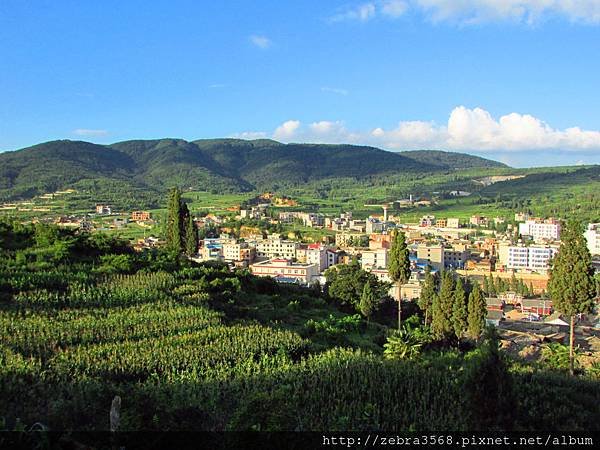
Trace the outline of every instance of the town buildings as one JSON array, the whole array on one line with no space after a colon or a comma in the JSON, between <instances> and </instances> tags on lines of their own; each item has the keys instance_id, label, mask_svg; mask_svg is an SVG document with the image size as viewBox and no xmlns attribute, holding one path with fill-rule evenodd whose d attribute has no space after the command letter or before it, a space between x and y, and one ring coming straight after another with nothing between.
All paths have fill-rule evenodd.
<instances>
[{"instance_id":1,"label":"town buildings","mask_svg":"<svg viewBox=\"0 0 600 450\"><path fill-rule=\"evenodd\" d=\"M278 282L285 282L296 283L304 285L311 285L320 275L317 264L292 262L291 260L284 258L276 258L270 260L258 262L251 265L250 268L253 274L258 276L275 278Z\"/></svg>"},{"instance_id":2,"label":"town buildings","mask_svg":"<svg viewBox=\"0 0 600 450\"><path fill-rule=\"evenodd\" d=\"M519 234L522 236L529 236L536 241L545 240L559 240L561 227L560 222L552 218L550 219L529 219L522 223L519 224Z\"/></svg>"}]
</instances>

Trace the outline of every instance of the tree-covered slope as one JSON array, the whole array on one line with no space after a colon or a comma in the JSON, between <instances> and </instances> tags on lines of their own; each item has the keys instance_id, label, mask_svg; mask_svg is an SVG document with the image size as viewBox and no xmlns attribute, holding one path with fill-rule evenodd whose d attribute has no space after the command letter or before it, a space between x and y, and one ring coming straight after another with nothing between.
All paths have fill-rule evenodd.
<instances>
[{"instance_id":1,"label":"tree-covered slope","mask_svg":"<svg viewBox=\"0 0 600 450\"><path fill-rule=\"evenodd\" d=\"M411 151L399 152L402 156L422 163L426 163L440 168L451 169L482 168L498 168L507 167L506 165L497 161L462 153L432 150L417 150Z\"/></svg>"},{"instance_id":2,"label":"tree-covered slope","mask_svg":"<svg viewBox=\"0 0 600 450\"><path fill-rule=\"evenodd\" d=\"M27 198L42 193L69 187L85 186L94 195L113 191L115 186L131 187L131 191L145 190L159 193L171 186L177 185L185 189L207 190L217 193L268 189L305 183L324 179L349 178L442 172L477 167L502 167L499 163L467 155L427 151L396 153L365 146L310 144L284 144L270 140L213 139L190 142L179 139L125 141L109 145L100 145L79 141L54 141L11 152L0 153L0 200Z\"/></svg>"},{"instance_id":3,"label":"tree-covered slope","mask_svg":"<svg viewBox=\"0 0 600 450\"><path fill-rule=\"evenodd\" d=\"M83 179L104 178L122 179L128 176L134 168L134 161L128 155L105 146L79 141L60 140L41 144L21 150L10 152L0 153L0 197L27 197L41 193L63 188Z\"/></svg>"}]
</instances>

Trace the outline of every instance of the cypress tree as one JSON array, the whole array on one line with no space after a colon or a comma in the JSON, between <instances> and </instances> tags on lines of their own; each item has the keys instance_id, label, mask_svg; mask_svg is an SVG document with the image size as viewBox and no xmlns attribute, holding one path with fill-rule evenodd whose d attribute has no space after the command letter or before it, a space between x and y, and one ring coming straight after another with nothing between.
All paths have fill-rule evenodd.
<instances>
[{"instance_id":1,"label":"cypress tree","mask_svg":"<svg viewBox=\"0 0 600 450\"><path fill-rule=\"evenodd\" d=\"M462 336L467 328L467 298L462 280L458 277L454 292L454 297L452 311L452 323L455 335L459 340Z\"/></svg>"},{"instance_id":2,"label":"cypress tree","mask_svg":"<svg viewBox=\"0 0 600 450\"><path fill-rule=\"evenodd\" d=\"M479 285L475 284L469 296L468 303L468 314L467 318L468 330L468 335L473 339L479 338L485 328L485 318L487 314L485 301L481 292Z\"/></svg>"},{"instance_id":3,"label":"cypress tree","mask_svg":"<svg viewBox=\"0 0 600 450\"><path fill-rule=\"evenodd\" d=\"M371 282L367 281L364 285L359 305L359 309L361 313L368 321L370 317L374 311L376 304L376 300L375 295L371 286Z\"/></svg>"},{"instance_id":4,"label":"cypress tree","mask_svg":"<svg viewBox=\"0 0 600 450\"><path fill-rule=\"evenodd\" d=\"M390 251L388 269L389 278L400 287L408 282L411 274L409 255L409 251L406 244L405 234L402 232L396 232L394 238ZM398 305L398 330L401 326L402 298L399 298Z\"/></svg>"},{"instance_id":5,"label":"cypress tree","mask_svg":"<svg viewBox=\"0 0 600 450\"><path fill-rule=\"evenodd\" d=\"M486 295L490 295L490 287L488 279L488 277L484 275L483 280L483 291L484 291Z\"/></svg>"},{"instance_id":6,"label":"cypress tree","mask_svg":"<svg viewBox=\"0 0 600 450\"><path fill-rule=\"evenodd\" d=\"M185 252L189 257L193 256L197 253L198 243L198 237L197 228L192 216L188 215L186 222L185 233Z\"/></svg>"},{"instance_id":7,"label":"cypress tree","mask_svg":"<svg viewBox=\"0 0 600 450\"><path fill-rule=\"evenodd\" d=\"M426 271L425 279L422 286L418 304L421 310L425 312L425 325L430 321L431 311L433 303L434 298L436 294L435 276L431 273L431 269L428 265Z\"/></svg>"},{"instance_id":8,"label":"cypress tree","mask_svg":"<svg viewBox=\"0 0 600 450\"><path fill-rule=\"evenodd\" d=\"M447 338L452 334L453 328L451 319L454 300L454 280L451 273L445 270L442 275L440 290L434 310L432 321L432 331L437 337L442 339Z\"/></svg>"},{"instance_id":9,"label":"cypress tree","mask_svg":"<svg viewBox=\"0 0 600 450\"><path fill-rule=\"evenodd\" d=\"M570 373L574 375L574 324L576 315L586 313L591 310L596 292L592 260L580 225L571 221L562 231L560 248L552 263L548 285L548 290L552 299L554 308L569 318L570 322L569 365Z\"/></svg>"},{"instance_id":10,"label":"cypress tree","mask_svg":"<svg viewBox=\"0 0 600 450\"><path fill-rule=\"evenodd\" d=\"M175 187L170 189L169 194L167 219L166 236L166 240L167 248L177 253L181 252L183 239L182 230L183 229L182 216L181 193L177 187Z\"/></svg>"},{"instance_id":11,"label":"cypress tree","mask_svg":"<svg viewBox=\"0 0 600 450\"><path fill-rule=\"evenodd\" d=\"M497 296L497 294L496 285L492 274L490 274L489 283L489 289L487 293L487 294L489 297L493 297Z\"/></svg>"}]
</instances>

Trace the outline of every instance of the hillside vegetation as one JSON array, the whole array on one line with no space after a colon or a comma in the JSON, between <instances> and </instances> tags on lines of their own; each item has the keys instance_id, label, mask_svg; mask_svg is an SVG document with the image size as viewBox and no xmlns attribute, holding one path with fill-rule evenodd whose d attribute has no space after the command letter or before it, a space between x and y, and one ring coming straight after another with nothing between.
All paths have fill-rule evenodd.
<instances>
[{"instance_id":1,"label":"hillside vegetation","mask_svg":"<svg viewBox=\"0 0 600 450\"><path fill-rule=\"evenodd\" d=\"M0 200L21 199L66 188L72 188L111 200L115 191L131 192L145 200L175 185L185 189L204 190L216 193L242 192L302 185L320 180L340 178L357 180L375 176L401 176L452 171L460 169L478 167L504 167L499 163L463 154L428 151L395 153L364 146L308 144L284 144L269 140L212 139L189 142L179 139L125 141L109 145L100 145L79 141L54 141L11 152L0 153Z\"/></svg>"}]
</instances>

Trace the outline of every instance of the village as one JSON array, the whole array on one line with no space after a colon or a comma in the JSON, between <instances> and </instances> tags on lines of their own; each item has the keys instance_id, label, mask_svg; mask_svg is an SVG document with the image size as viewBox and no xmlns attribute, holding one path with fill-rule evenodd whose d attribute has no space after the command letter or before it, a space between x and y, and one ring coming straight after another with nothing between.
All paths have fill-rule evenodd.
<instances>
[{"instance_id":1,"label":"village","mask_svg":"<svg viewBox=\"0 0 600 450\"><path fill-rule=\"evenodd\" d=\"M280 283L289 283L305 286L324 286L326 282L325 271L337 265L357 261L362 269L376 275L379 280L390 283L389 295L396 301L409 302L418 300L427 269L434 273L451 270L482 285L486 294L487 316L486 321L501 330L505 346L526 356L535 355L538 344L549 341L563 342L567 335L568 321L553 309L552 300L547 293L550 263L560 248L561 223L558 219L531 217L525 212L517 213L512 217L486 217L478 214L465 219L424 214L417 223L404 223L400 217L392 214L392 204L372 205L381 208L381 213L358 219L350 210L336 216L302 210L294 199L265 192L243 204L229 207L221 213L205 213L193 218L199 234L197 253L191 258L197 262L216 261L226 263L231 268L247 268L256 276L271 277ZM156 231L159 219L148 211L115 212L109 204L96 204L93 214L61 216L50 220L59 226L90 231L117 231L135 225L144 235L135 240L133 247L139 251L160 246L163 242ZM396 231L404 233L410 251L411 275L407 284L392 284L388 274L389 251ZM600 323L597 316L579 317L576 333L580 347L593 352L600 351ZM597 273L600 269L600 223L587 225L585 236ZM430 200L414 199L412 195L408 199L400 200L393 211L407 207L430 206ZM320 230L320 239L303 238L296 228ZM277 226L285 232L269 231Z\"/></svg>"}]
</instances>

